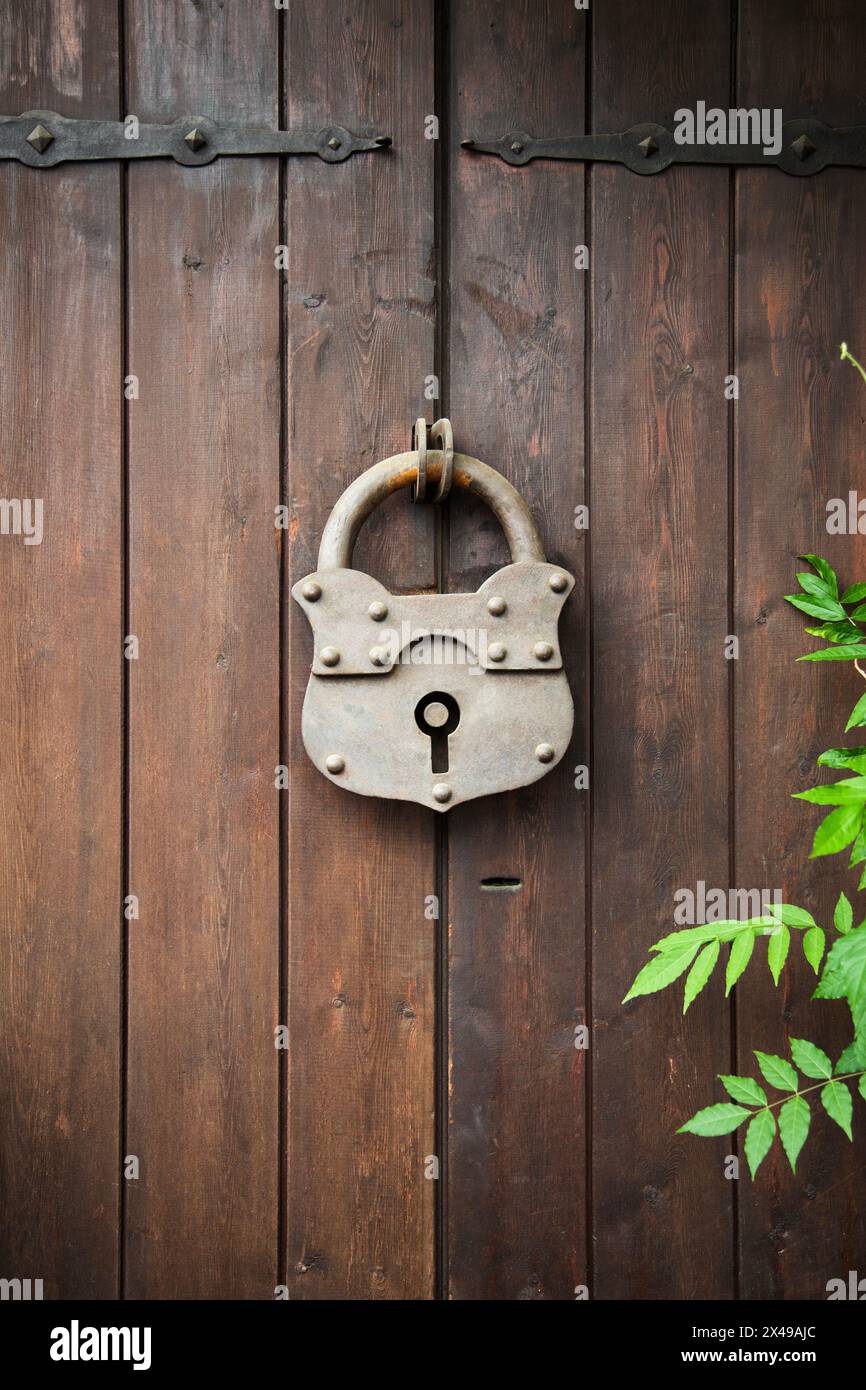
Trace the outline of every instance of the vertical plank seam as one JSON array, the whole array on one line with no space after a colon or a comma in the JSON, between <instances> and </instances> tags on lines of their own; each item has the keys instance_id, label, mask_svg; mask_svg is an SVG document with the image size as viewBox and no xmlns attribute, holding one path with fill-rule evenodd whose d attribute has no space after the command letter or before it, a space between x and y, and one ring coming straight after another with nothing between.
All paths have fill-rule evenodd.
<instances>
[{"instance_id":1,"label":"vertical plank seam","mask_svg":"<svg viewBox=\"0 0 866 1390\"><path fill-rule=\"evenodd\" d=\"M125 640L130 628L130 598L129 437L130 429L129 402L123 390L120 395L120 478L121 624L119 659L121 664L120 837L120 955L119 988L120 993L118 1169L118 1299L126 1297L126 1237L127 1215L125 1164L128 1127L129 977L129 925L124 911L130 888L130 664L125 655ZM129 364L129 210L127 165L124 160L118 161L120 244L120 309L121 381L125 382ZM124 120L126 109L126 23L125 0L118 0L117 16L119 119Z\"/></svg>"},{"instance_id":2,"label":"vertical plank seam","mask_svg":"<svg viewBox=\"0 0 866 1390\"><path fill-rule=\"evenodd\" d=\"M727 442L728 448L728 603L728 633L735 634L736 611L735 592L736 575L735 554L736 532L736 400L728 404ZM735 683L736 661L730 660L728 676L728 728L729 750L728 827L729 887L734 888L736 879L736 690ZM728 323L728 373L736 373L736 205L737 171L733 166L729 172ZM732 1292L735 1300L741 1297L739 1221L739 1194L735 1181L732 1186ZM739 0L731 0L730 15L730 107L736 107L738 82L737 53L739 25ZM738 1067L737 1004L735 989L730 998L730 1053L732 1072L736 1075ZM740 1150L740 1140L737 1134L734 1140L735 1151Z\"/></svg>"},{"instance_id":3,"label":"vertical plank seam","mask_svg":"<svg viewBox=\"0 0 866 1390\"><path fill-rule=\"evenodd\" d=\"M592 598L592 524L590 475L591 457L591 369L594 250L592 246L592 165L588 160L584 165L584 244L590 248L588 281L584 291L584 358L583 365L584 459L583 500L589 507L590 525L584 548L584 724L585 752L590 773L584 816L584 965L586 1025L589 1030L584 1095L585 1117L585 1183L584 1264L590 1299L594 1292L593 1131L593 1045L592 1027L593 1011L592 853L594 762L593 751L592 657L593 653ZM592 13L586 12L584 38L585 98L584 130L588 135L592 130Z\"/></svg>"},{"instance_id":4,"label":"vertical plank seam","mask_svg":"<svg viewBox=\"0 0 866 1390\"><path fill-rule=\"evenodd\" d=\"M277 1223L276 1284L288 1284L288 1049L278 1050L277 1085ZM288 1019L288 914L289 892L288 869L289 821L286 797L291 795L289 786L285 792L277 791L278 825L277 845L278 917L278 1022L286 1026ZM277 277L279 349L279 420L277 465L280 508L288 507L288 294L287 271L280 270ZM287 531L279 530L278 623L278 763L280 767L289 767L288 718L288 616L285 598L288 570ZM277 11L277 119L279 129L286 129L288 122L285 45L286 41L285 9ZM277 189L278 209L278 241L283 247L288 245L287 176L285 156L279 156Z\"/></svg>"},{"instance_id":5,"label":"vertical plank seam","mask_svg":"<svg viewBox=\"0 0 866 1390\"><path fill-rule=\"evenodd\" d=\"M443 1301L449 1297L447 1200L448 1163L448 1083L450 1040L448 997L449 939L448 883L449 865L449 818L434 815L434 876L439 905L434 973L434 1123L435 1149L439 1159L439 1177L436 1187L436 1213L434 1223L434 1300ZM434 299L434 368L439 380L439 408L444 416L449 405L449 289L447 280L449 259L449 176L451 164L448 45L450 29L449 0L434 0L434 28L433 83L434 109L439 119L439 139L435 142L433 192L436 247L436 283ZM438 508L436 517L435 546L436 589L444 593L448 586L449 527L446 509Z\"/></svg>"}]
</instances>

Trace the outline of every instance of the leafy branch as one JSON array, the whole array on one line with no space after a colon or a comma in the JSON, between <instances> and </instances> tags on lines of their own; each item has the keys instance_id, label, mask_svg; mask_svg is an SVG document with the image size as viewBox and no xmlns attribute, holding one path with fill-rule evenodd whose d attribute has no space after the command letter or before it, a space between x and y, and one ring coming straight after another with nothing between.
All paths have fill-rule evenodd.
<instances>
[{"instance_id":1,"label":"leafy branch","mask_svg":"<svg viewBox=\"0 0 866 1390\"><path fill-rule=\"evenodd\" d=\"M810 1130L811 1112L806 1096L818 1089L823 1109L852 1141L853 1100L847 1082L857 1079L859 1095L866 1101L866 1038L855 1041L845 1050L835 1068L826 1053L814 1043L801 1039L790 1039L793 1061L806 1078L818 1078L814 1085L801 1087L796 1067L782 1057L756 1050L754 1054L764 1080L776 1090L783 1092L782 1099L770 1101L765 1090L753 1077L722 1074L719 1078L732 1101L717 1103L699 1111L677 1131L706 1137L730 1134L748 1119L744 1148L752 1179L771 1148L777 1132L775 1112L778 1108L778 1132L792 1170L796 1170L796 1161Z\"/></svg>"},{"instance_id":2,"label":"leafy branch","mask_svg":"<svg viewBox=\"0 0 866 1390\"><path fill-rule=\"evenodd\" d=\"M860 1096L866 1101L866 919L855 929L851 901L841 892L833 914L834 938L825 959L826 933L807 910L791 904L770 904L761 916L707 923L670 933L650 947L650 955L622 1002L662 990L684 976L683 1014L707 984L726 946L726 996L751 962L758 938L767 937L767 964L776 986L789 956L792 932L802 932L802 953L819 979L813 998L846 1000L851 1013L854 1037L834 1067L823 1049L804 1039L791 1040L792 1063L771 1053L754 1051L764 1081L784 1094L772 1102L756 1078L726 1075L719 1077L731 1100L700 1109L679 1131L708 1137L731 1133L748 1120L744 1149L753 1178L778 1134L792 1169L810 1130L811 1110L806 1096L818 1090L824 1111L852 1139L853 1102L848 1083L856 1079ZM810 857L835 853L853 843L850 865L866 864L866 747L829 749L818 758L819 765L851 774L833 784L794 794L801 800L832 808L816 831ZM819 556L804 556L816 573L798 575L803 593L787 597L794 607L827 620L809 634L822 637L828 645L800 660L853 660L866 653L866 584L853 585L839 595L838 579L830 566ZM846 729L866 725L866 694L856 704ZM802 1087L796 1068L816 1084ZM866 868L858 886L866 888Z\"/></svg>"}]
</instances>

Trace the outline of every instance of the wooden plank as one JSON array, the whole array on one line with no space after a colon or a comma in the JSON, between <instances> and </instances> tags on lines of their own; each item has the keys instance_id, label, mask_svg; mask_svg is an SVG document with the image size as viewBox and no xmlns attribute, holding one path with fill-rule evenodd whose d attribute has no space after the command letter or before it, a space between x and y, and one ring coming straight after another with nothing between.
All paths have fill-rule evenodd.
<instances>
[{"instance_id":1,"label":"wooden plank","mask_svg":"<svg viewBox=\"0 0 866 1390\"><path fill-rule=\"evenodd\" d=\"M279 499L279 286L274 257L278 236L278 162L243 158L188 171L164 161L129 170L129 368L140 380L140 398L130 403L130 624L140 643L140 659L131 663L130 888L140 899L140 920L130 923L128 1150L141 1158L141 1179L128 1185L127 1288L131 1297L272 1298L277 1280L278 1146L278 1059L275 1047L279 982L278 805L273 773L279 757L279 573L274 509ZM243 6L167 6L144 0L129 9L129 109L144 120L166 120L185 112L268 124L277 122L278 22L274 6L262 8L253 24Z\"/></svg>"},{"instance_id":2,"label":"wooden plank","mask_svg":"<svg viewBox=\"0 0 866 1390\"><path fill-rule=\"evenodd\" d=\"M433 1292L435 1182L425 1179L425 1157L434 1154L434 978L436 923L425 918L425 897L435 892L433 817L421 807L363 799L327 784L308 760L300 740L300 714L312 651L308 621L289 597L289 585L315 567L318 542L328 512L347 483L377 459L408 447L411 422L432 407L424 398L425 376L435 370L434 143L424 137L425 116L433 113L433 4L428 0L322 5L315 0L294 0L287 14L285 55L289 123L317 128L334 120L354 128L374 126L395 136L394 151L327 167L312 159L287 165L288 494L292 510L291 552L284 596L290 628L287 737L290 756L288 944L290 1049L287 1115L287 1265L291 1298L428 1299ZM431 518L408 506L405 493L370 520L354 561L397 590L423 589L435 584Z\"/></svg>"},{"instance_id":3,"label":"wooden plank","mask_svg":"<svg viewBox=\"0 0 866 1390\"><path fill-rule=\"evenodd\" d=\"M862 487L864 386L851 367L838 362L838 340L846 338L854 352L866 350L866 311L861 290L865 265L861 231L866 219L866 173L831 169L812 179L791 179L761 170L737 173L736 207L737 307L736 370L741 382L736 418L736 629L741 645L736 670L736 867L738 882L782 889L786 900L804 905L829 926L840 889L855 901L855 922L865 913L844 856L808 862L816 811L789 797L813 782L816 757L824 748L861 740L841 732L862 686L853 668L796 664L795 658L812 647L801 620L782 599L793 590L798 553L819 553L836 565L847 584L866 575L866 542L862 536L828 536L825 503ZM778 1145L752 1185L747 1176L739 1183L742 1296L772 1299L825 1298L827 1281L865 1264L866 1224L862 1200L863 1154L814 1105L812 1130L793 1176ZM816 7L801 0L743 1L740 26L738 104L782 107L786 118L812 115L835 126L859 121L866 31L864 7L848 2ZM835 1059L851 1036L846 1007L811 1001L814 979L796 940L779 990L757 969L738 1000L739 1070L754 1072L753 1047L788 1055L789 1036L813 1038Z\"/></svg>"},{"instance_id":4,"label":"wooden plank","mask_svg":"<svg viewBox=\"0 0 866 1390\"><path fill-rule=\"evenodd\" d=\"M0 419L0 491L5 499L43 499L43 543L26 545L20 535L0 535L0 664L5 692L0 708L0 942L0 1027L4 1040L1 1068L0 1183L6 1215L0 1236L0 1272L5 1278L42 1279L44 1298L113 1298L117 1294L120 995L121 538L120 371L121 291L118 174L114 168L67 166L48 174L7 163L0 168L0 214L5 249L0 274ZM13 113L40 105L75 116L114 117L117 86L117 5L99 2L84 9L72 0L21 6L7 1L0 6L0 108Z\"/></svg>"},{"instance_id":5,"label":"wooden plank","mask_svg":"<svg viewBox=\"0 0 866 1390\"><path fill-rule=\"evenodd\" d=\"M593 276L591 422L591 517L594 671L592 876L594 1297L643 1299L731 1297L733 1290L732 1189L722 1169L730 1144L673 1137L707 1094L729 1055L729 1020L717 979L684 1021L678 990L620 1005L652 942L672 927L678 889L727 885L728 716L727 609L727 359L729 175L718 169L678 168L646 180L620 168L596 167L591 179ZM651 119L670 125L675 109L701 100L728 106L730 5L719 0L697 7L675 0L654 8L648 24L636 24L631 0L612 0L593 13L593 129L612 132Z\"/></svg>"},{"instance_id":6,"label":"wooden plank","mask_svg":"<svg viewBox=\"0 0 866 1390\"><path fill-rule=\"evenodd\" d=\"M584 501L582 424L585 273L574 268L575 244L583 242L583 170L579 166L537 163L519 171L459 150L464 135L496 136L515 127L545 134L583 130L585 16L558 3L504 7L493 0L458 0L451 6L450 59L451 121L449 250L448 401L458 447L500 468L522 492L539 524L550 557L577 575L578 584L563 614L561 633L576 709L576 735L563 763L535 787L457 808L449 816L449 1127L447 1225L450 1297L465 1299L570 1299L585 1280L585 1050L577 1050L575 1029L586 1019L583 855L586 793L574 789L574 765L588 761L584 715L583 617L584 541L574 524L575 507ZM472 590L509 556L493 517L460 498L450 510L449 588ZM518 892L486 891L482 879L515 876L523 885Z\"/></svg>"}]
</instances>

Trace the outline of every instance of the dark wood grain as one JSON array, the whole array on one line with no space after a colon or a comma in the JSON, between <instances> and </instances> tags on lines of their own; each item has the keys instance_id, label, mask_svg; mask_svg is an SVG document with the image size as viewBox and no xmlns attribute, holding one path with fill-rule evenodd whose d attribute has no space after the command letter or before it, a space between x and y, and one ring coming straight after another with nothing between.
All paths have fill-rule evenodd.
<instances>
[{"instance_id":1,"label":"dark wood grain","mask_svg":"<svg viewBox=\"0 0 866 1390\"><path fill-rule=\"evenodd\" d=\"M593 647L592 1000L594 1297L644 1299L730 1297L733 1292L731 1183L725 1180L722 1160L730 1145L674 1136L675 1129L698 1108L729 1056L729 1023L720 985L715 979L684 1021L679 990L620 1004L651 943L672 928L677 889L727 885L728 772L727 545L728 408L723 396L727 359L729 176L717 169L678 168L647 180L619 168L595 167L591 182L593 275L590 498L591 507ZM728 105L729 5L665 3L639 24L628 0L613 0L595 11L593 25L593 123L596 130L621 130L638 121L669 122L675 108L699 100Z\"/></svg>"},{"instance_id":2,"label":"dark wood grain","mask_svg":"<svg viewBox=\"0 0 866 1390\"><path fill-rule=\"evenodd\" d=\"M378 459L408 447L412 421L432 408L424 398L425 376L435 370L434 144L424 134L425 116L433 112L433 7L429 0L354 0L342 6L296 0L287 13L285 55L289 123L317 128L335 119L358 130L372 125L395 136L394 151L327 168L314 160L287 165L287 216L290 263L286 278L288 490L292 519L285 599L290 630L287 730L292 776L289 819L287 921L290 1043L287 1109L287 1265L291 1298L419 1299L433 1294L435 1181L425 1179L425 1157L434 1154L434 968L437 922L425 919L425 896L435 893L432 815L420 807L358 798L324 781L302 750L300 716L311 656L310 625L289 597L289 584L314 568L320 534L330 509L348 482ZM430 587L435 583L432 518L409 506L404 493L370 520L356 552L355 562L398 591ZM390 736L384 727L370 729L371 744Z\"/></svg>"},{"instance_id":3,"label":"dark wood grain","mask_svg":"<svg viewBox=\"0 0 866 1390\"><path fill-rule=\"evenodd\" d=\"M275 508L279 500L279 282L273 255L279 238L277 161L243 159L187 171L163 161L129 171L129 367L140 379L140 399L130 403L130 623L142 653L131 665L131 891L140 897L140 920L130 924L129 990L128 1150L141 1158L141 1180L128 1184L127 1289L132 1297L272 1298L277 1280L278 1147L278 1057L275 1048L279 984L278 809L273 772L278 761L279 583ZM163 120L184 112L267 123L277 120L278 56L276 10L228 5L164 5L148 0L129 7L129 107L143 120Z\"/></svg>"},{"instance_id":4,"label":"dark wood grain","mask_svg":"<svg viewBox=\"0 0 866 1390\"><path fill-rule=\"evenodd\" d=\"M458 447L500 469L521 490L539 524L550 560L559 561L578 577L560 626L577 713L572 751L551 775L532 788L455 809L449 819L449 935L448 1294L459 1299L570 1299L585 1280L585 1050L577 1050L575 1030L586 1018L584 962L584 827L586 792L575 790L573 766L588 761L583 704L583 537L574 527L574 508L584 500L582 411L585 272L574 270L574 244L583 242L583 169L573 165L536 164L520 171L461 152L458 139L466 135L495 136L515 127L547 134L582 130L585 17L560 4L458 3L452 4L449 54L452 112L449 188L448 402ZM493 516L458 499L451 506L448 583L453 590L472 589L509 556ZM518 892L486 891L480 881L500 875L522 880Z\"/></svg>"},{"instance_id":5,"label":"dark wood grain","mask_svg":"<svg viewBox=\"0 0 866 1390\"><path fill-rule=\"evenodd\" d=\"M44 1298L112 1298L117 1294L120 994L121 538L120 372L121 286L118 169L68 166L50 175L6 163L0 166L0 218L4 247L0 277L0 493L5 498L44 499L43 544L26 546L20 536L0 535L0 667L4 692L0 708L0 1056L0 1191L0 1272L4 1277L42 1279ZM14 112L42 105L77 116L114 117L117 86L117 5L42 1L24 7L8 0L0 6L0 110Z\"/></svg>"},{"instance_id":6,"label":"dark wood grain","mask_svg":"<svg viewBox=\"0 0 866 1390\"><path fill-rule=\"evenodd\" d=\"M818 179L796 180L760 171L738 171L736 199L737 302L736 364L741 394L736 410L736 629L741 641L736 673L736 872L738 882L776 888L828 926L840 889L855 901L855 922L865 913L845 856L807 861L819 810L789 798L815 780L815 758L827 747L861 740L841 732L863 686L851 666L796 664L795 658L815 645L782 595L796 590L797 555L808 551L828 557L846 584L866 575L866 543L861 536L828 536L826 502L863 488L862 464L866 389L851 367L838 361L838 343L845 338L858 356L866 347L866 308L862 295L866 173L832 169ZM778 1144L754 1183L740 1183L741 1283L744 1298L825 1298L827 1281L866 1266L862 1144L853 1146L814 1103L812 1131L793 1176ZM855 3L756 3L746 0L741 9L738 102L782 107L787 115L815 116L835 126L862 120L862 76L866 59L866 13ZM850 1039L850 1018L844 1004L811 1002L815 978L803 958L798 933L779 989L756 967L738 1000L739 1071L754 1071L753 1047L787 1056L790 1036L814 1039L835 1059Z\"/></svg>"}]
</instances>

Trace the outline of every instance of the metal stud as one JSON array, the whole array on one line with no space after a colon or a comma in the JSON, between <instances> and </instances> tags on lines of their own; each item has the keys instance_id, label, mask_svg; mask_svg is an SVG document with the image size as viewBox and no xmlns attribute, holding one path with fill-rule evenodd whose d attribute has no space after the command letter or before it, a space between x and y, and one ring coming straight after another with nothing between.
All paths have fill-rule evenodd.
<instances>
[{"instance_id":1,"label":"metal stud","mask_svg":"<svg viewBox=\"0 0 866 1390\"><path fill-rule=\"evenodd\" d=\"M51 132L41 123L38 123L26 138L28 143L41 154L45 151L55 138Z\"/></svg>"},{"instance_id":2,"label":"metal stud","mask_svg":"<svg viewBox=\"0 0 866 1390\"><path fill-rule=\"evenodd\" d=\"M433 799L439 803L447 803L452 798L452 790L449 785L442 783L438 783L433 786L432 793Z\"/></svg>"},{"instance_id":3,"label":"metal stud","mask_svg":"<svg viewBox=\"0 0 866 1390\"><path fill-rule=\"evenodd\" d=\"M378 667L382 667L387 664L389 657L389 649L385 646L375 646L370 649L369 656L372 663Z\"/></svg>"},{"instance_id":4,"label":"metal stud","mask_svg":"<svg viewBox=\"0 0 866 1390\"><path fill-rule=\"evenodd\" d=\"M325 646L320 653L320 660L323 665L327 667L334 667L340 662L340 652L334 646Z\"/></svg>"},{"instance_id":5,"label":"metal stud","mask_svg":"<svg viewBox=\"0 0 866 1390\"><path fill-rule=\"evenodd\" d=\"M328 148L335 151L339 149L341 145L340 139L334 135L329 138L327 142Z\"/></svg>"},{"instance_id":6,"label":"metal stud","mask_svg":"<svg viewBox=\"0 0 866 1390\"><path fill-rule=\"evenodd\" d=\"M643 151L644 157L648 158L659 151L659 147L653 136L649 136L639 142L638 148Z\"/></svg>"},{"instance_id":7,"label":"metal stud","mask_svg":"<svg viewBox=\"0 0 866 1390\"><path fill-rule=\"evenodd\" d=\"M554 650L551 644L547 642L542 641L536 643L533 648L533 655L540 661L549 661L553 656Z\"/></svg>"},{"instance_id":8,"label":"metal stud","mask_svg":"<svg viewBox=\"0 0 866 1390\"><path fill-rule=\"evenodd\" d=\"M515 139L510 146L511 152L518 154L522 153L524 148L523 143Z\"/></svg>"},{"instance_id":9,"label":"metal stud","mask_svg":"<svg viewBox=\"0 0 866 1390\"><path fill-rule=\"evenodd\" d=\"M487 611L494 616L501 616L507 611L507 604L505 599L500 596L492 596L487 603Z\"/></svg>"},{"instance_id":10,"label":"metal stud","mask_svg":"<svg viewBox=\"0 0 866 1390\"><path fill-rule=\"evenodd\" d=\"M322 592L321 586L315 581L311 580L303 584L301 592L303 597L309 602L316 602L320 599Z\"/></svg>"},{"instance_id":11,"label":"metal stud","mask_svg":"<svg viewBox=\"0 0 866 1390\"><path fill-rule=\"evenodd\" d=\"M548 743L541 743L535 747L535 756L541 763L546 764L551 762L555 756L555 751L552 745Z\"/></svg>"},{"instance_id":12,"label":"metal stud","mask_svg":"<svg viewBox=\"0 0 866 1390\"><path fill-rule=\"evenodd\" d=\"M368 608L368 616L374 621L379 622L384 620L387 615L388 611L386 604L381 601L373 601Z\"/></svg>"},{"instance_id":13,"label":"metal stud","mask_svg":"<svg viewBox=\"0 0 866 1390\"><path fill-rule=\"evenodd\" d=\"M561 593L567 588L568 580L565 574L557 573L550 576L549 581L549 586L551 590L557 593Z\"/></svg>"},{"instance_id":14,"label":"metal stud","mask_svg":"<svg viewBox=\"0 0 866 1390\"><path fill-rule=\"evenodd\" d=\"M800 160L804 161L816 151L817 146L804 132L798 139L792 142L791 148Z\"/></svg>"},{"instance_id":15,"label":"metal stud","mask_svg":"<svg viewBox=\"0 0 866 1390\"><path fill-rule=\"evenodd\" d=\"M507 652L505 645L500 642L493 642L488 646L487 653L490 660L494 662L501 662L505 659Z\"/></svg>"},{"instance_id":16,"label":"metal stud","mask_svg":"<svg viewBox=\"0 0 866 1390\"><path fill-rule=\"evenodd\" d=\"M194 127L185 135L184 140L191 151L197 152L207 144L207 140L205 136L198 127Z\"/></svg>"},{"instance_id":17,"label":"metal stud","mask_svg":"<svg viewBox=\"0 0 866 1390\"><path fill-rule=\"evenodd\" d=\"M328 772L334 775L340 775L345 769L345 760L340 754L330 754L326 759L326 768Z\"/></svg>"}]
</instances>

